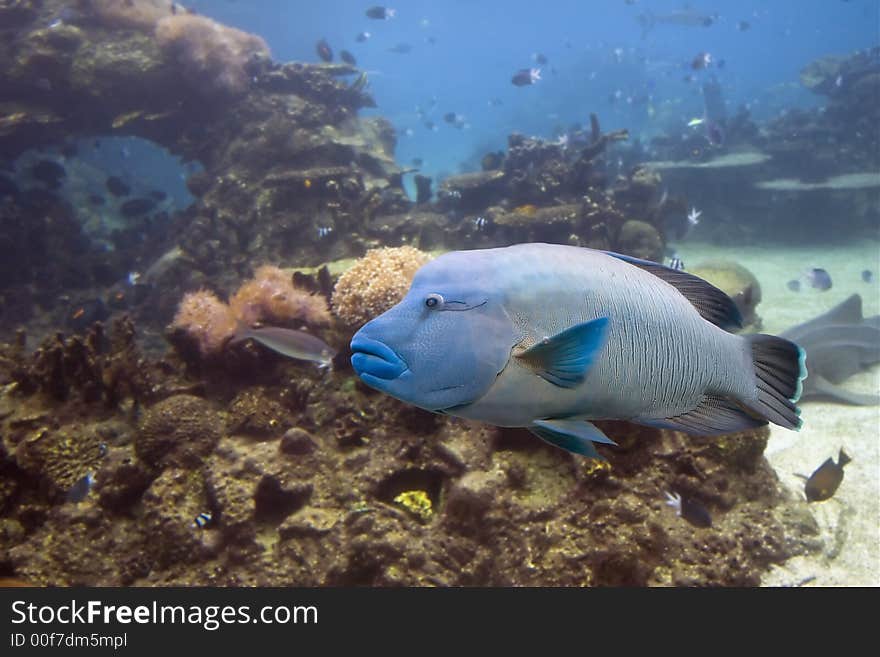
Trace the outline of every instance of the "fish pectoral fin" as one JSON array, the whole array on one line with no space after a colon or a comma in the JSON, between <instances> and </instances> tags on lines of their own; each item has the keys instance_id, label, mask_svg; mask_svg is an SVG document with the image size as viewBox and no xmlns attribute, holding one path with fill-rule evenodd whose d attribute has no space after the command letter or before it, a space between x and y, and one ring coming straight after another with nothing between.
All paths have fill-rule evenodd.
<instances>
[{"instance_id":1,"label":"fish pectoral fin","mask_svg":"<svg viewBox=\"0 0 880 657\"><path fill-rule=\"evenodd\" d=\"M766 420L754 417L734 402L720 396L706 396L703 401L692 410L683 414L668 418L654 419L634 418L634 422L656 428L680 431L696 435L717 435L742 431L767 424Z\"/></svg>"},{"instance_id":2,"label":"fish pectoral fin","mask_svg":"<svg viewBox=\"0 0 880 657\"><path fill-rule=\"evenodd\" d=\"M607 339L609 319L605 316L573 326L551 337L546 338L516 356L518 360L534 370L537 374L552 384L567 388L574 387L583 381L587 372L597 358Z\"/></svg>"},{"instance_id":3,"label":"fish pectoral fin","mask_svg":"<svg viewBox=\"0 0 880 657\"><path fill-rule=\"evenodd\" d=\"M536 420L530 428L530 431L546 442L567 451L594 459L605 460L596 450L593 443L597 442L616 446L615 442L610 439L593 424L584 420L562 419L551 419L549 420Z\"/></svg>"}]
</instances>

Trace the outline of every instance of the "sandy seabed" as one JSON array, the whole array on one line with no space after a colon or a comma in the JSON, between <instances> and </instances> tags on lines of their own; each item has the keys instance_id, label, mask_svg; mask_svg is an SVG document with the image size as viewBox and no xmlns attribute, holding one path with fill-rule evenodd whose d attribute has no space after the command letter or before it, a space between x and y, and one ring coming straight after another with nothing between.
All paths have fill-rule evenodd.
<instances>
[{"instance_id":1,"label":"sandy seabed","mask_svg":"<svg viewBox=\"0 0 880 657\"><path fill-rule=\"evenodd\" d=\"M880 586L880 406L858 407L811 401L802 405L803 428L796 432L773 426L766 454L782 485L796 498L804 499L804 480L797 475L809 475L830 456L836 461L841 446L853 460L845 468L845 477L835 496L828 501L809 504L819 527L823 549L821 553L807 557L797 557L769 572L762 581L765 586L776 586L804 584L808 586ZM762 300L756 309L763 321L762 333L777 333L821 314L854 293L862 295L865 317L880 314L880 244L872 239L844 246L784 247L721 247L713 245L684 243L676 247L687 269L710 259L733 259L753 272L761 284ZM808 288L800 292L791 292L785 284L810 267L823 267L832 276L832 289L822 292ZM855 376L844 384L848 389L866 393L880 391L880 366ZM862 270L871 270L876 278L871 284L862 281Z\"/></svg>"}]
</instances>

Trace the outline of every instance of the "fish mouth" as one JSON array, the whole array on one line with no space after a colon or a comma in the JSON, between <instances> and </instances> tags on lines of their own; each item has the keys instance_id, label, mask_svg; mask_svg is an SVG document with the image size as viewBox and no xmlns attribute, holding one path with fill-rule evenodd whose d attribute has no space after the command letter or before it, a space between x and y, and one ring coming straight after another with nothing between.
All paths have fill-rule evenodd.
<instances>
[{"instance_id":1,"label":"fish mouth","mask_svg":"<svg viewBox=\"0 0 880 657\"><path fill-rule=\"evenodd\" d=\"M368 384L377 379L389 381L397 378L407 370L407 364L401 357L384 343L356 334L351 341L350 346L352 352L351 361L352 366L356 373Z\"/></svg>"}]
</instances>

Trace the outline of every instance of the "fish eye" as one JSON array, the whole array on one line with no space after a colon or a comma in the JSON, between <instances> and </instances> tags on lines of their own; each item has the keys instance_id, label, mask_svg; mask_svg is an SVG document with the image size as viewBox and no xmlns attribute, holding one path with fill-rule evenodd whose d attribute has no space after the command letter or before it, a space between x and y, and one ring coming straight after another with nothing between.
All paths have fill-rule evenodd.
<instances>
[{"instance_id":1,"label":"fish eye","mask_svg":"<svg viewBox=\"0 0 880 657\"><path fill-rule=\"evenodd\" d=\"M444 298L439 294L434 293L427 296L425 300L425 306L429 308L434 309L438 308L442 306L444 302Z\"/></svg>"}]
</instances>

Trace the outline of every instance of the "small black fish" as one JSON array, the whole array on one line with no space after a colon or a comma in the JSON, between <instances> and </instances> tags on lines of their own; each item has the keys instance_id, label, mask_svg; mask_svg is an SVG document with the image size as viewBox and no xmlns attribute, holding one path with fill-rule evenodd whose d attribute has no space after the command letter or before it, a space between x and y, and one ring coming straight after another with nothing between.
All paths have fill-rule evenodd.
<instances>
[{"instance_id":1,"label":"small black fish","mask_svg":"<svg viewBox=\"0 0 880 657\"><path fill-rule=\"evenodd\" d=\"M825 269L819 268L812 268L805 272L805 277L810 286L825 292L832 287L832 280L829 274Z\"/></svg>"},{"instance_id":2,"label":"small black fish","mask_svg":"<svg viewBox=\"0 0 880 657\"><path fill-rule=\"evenodd\" d=\"M795 279L787 282L787 288L791 291L795 292L799 292L801 288L801 284L799 280Z\"/></svg>"},{"instance_id":3,"label":"small black fish","mask_svg":"<svg viewBox=\"0 0 880 657\"><path fill-rule=\"evenodd\" d=\"M316 52L321 59L325 62L331 62L333 59L333 52L331 48L326 39L323 38L317 42L316 47Z\"/></svg>"},{"instance_id":4,"label":"small black fish","mask_svg":"<svg viewBox=\"0 0 880 657\"><path fill-rule=\"evenodd\" d=\"M872 283L874 280L874 273L870 270L863 270L861 274L861 277L864 283Z\"/></svg>"},{"instance_id":5,"label":"small black fish","mask_svg":"<svg viewBox=\"0 0 880 657\"><path fill-rule=\"evenodd\" d=\"M49 160L41 160L31 168L31 175L37 180L45 184L49 189L56 190L61 186L61 180L66 177L67 173L65 168L59 163Z\"/></svg>"},{"instance_id":6,"label":"small black fish","mask_svg":"<svg viewBox=\"0 0 880 657\"><path fill-rule=\"evenodd\" d=\"M341 50L339 54L340 54L340 59L351 66L357 66L357 62L353 54L346 50Z\"/></svg>"},{"instance_id":7,"label":"small black fish","mask_svg":"<svg viewBox=\"0 0 880 657\"><path fill-rule=\"evenodd\" d=\"M68 491L65 497L67 502L79 503L85 499L90 491L95 481L94 473L88 473L76 482Z\"/></svg>"},{"instance_id":8,"label":"small black fish","mask_svg":"<svg viewBox=\"0 0 880 657\"><path fill-rule=\"evenodd\" d=\"M366 17L376 20L387 20L394 17L396 14L396 10L380 6L372 6L366 10Z\"/></svg>"},{"instance_id":9,"label":"small black fish","mask_svg":"<svg viewBox=\"0 0 880 657\"><path fill-rule=\"evenodd\" d=\"M711 55L706 52L701 52L692 60L691 65L692 70L699 70L708 67L712 60Z\"/></svg>"},{"instance_id":10,"label":"small black fish","mask_svg":"<svg viewBox=\"0 0 880 657\"><path fill-rule=\"evenodd\" d=\"M808 501L823 501L832 497L840 485L844 475L843 466L851 462L851 458L841 448L836 465L830 457L807 479L805 486L805 494Z\"/></svg>"},{"instance_id":11,"label":"small black fish","mask_svg":"<svg viewBox=\"0 0 880 657\"><path fill-rule=\"evenodd\" d=\"M457 118L458 118L456 113L454 112L450 112L445 114L443 118L445 122L452 124L456 122Z\"/></svg>"},{"instance_id":12,"label":"small black fish","mask_svg":"<svg viewBox=\"0 0 880 657\"><path fill-rule=\"evenodd\" d=\"M547 64L548 60L546 56L541 53L533 53L533 59L538 65L543 66Z\"/></svg>"},{"instance_id":13,"label":"small black fish","mask_svg":"<svg viewBox=\"0 0 880 657\"><path fill-rule=\"evenodd\" d=\"M125 201L120 207L120 212L126 217L131 218L148 213L154 209L157 203L151 198L135 198Z\"/></svg>"},{"instance_id":14,"label":"small black fish","mask_svg":"<svg viewBox=\"0 0 880 657\"><path fill-rule=\"evenodd\" d=\"M406 54L412 51L412 47L409 43L401 42L388 49L389 52L400 54Z\"/></svg>"},{"instance_id":15,"label":"small black fish","mask_svg":"<svg viewBox=\"0 0 880 657\"><path fill-rule=\"evenodd\" d=\"M111 176L107 178L105 185L109 192L113 195L119 197L128 196L131 192L131 188L123 180L116 176Z\"/></svg>"},{"instance_id":16,"label":"small black fish","mask_svg":"<svg viewBox=\"0 0 880 657\"><path fill-rule=\"evenodd\" d=\"M745 31L749 30L751 26L749 22L747 21L739 21L737 24L737 30L740 31Z\"/></svg>"},{"instance_id":17,"label":"small black fish","mask_svg":"<svg viewBox=\"0 0 880 657\"><path fill-rule=\"evenodd\" d=\"M512 84L520 87L534 84L537 81L541 79L540 74L540 69L534 68L530 68L528 69L520 69L511 79Z\"/></svg>"},{"instance_id":18,"label":"small black fish","mask_svg":"<svg viewBox=\"0 0 880 657\"><path fill-rule=\"evenodd\" d=\"M363 31L357 34L355 38L356 42L363 43L367 41L371 36L370 32Z\"/></svg>"},{"instance_id":19,"label":"small black fish","mask_svg":"<svg viewBox=\"0 0 880 657\"><path fill-rule=\"evenodd\" d=\"M418 157L411 159L411 164L416 167L421 167L423 164L423 159Z\"/></svg>"},{"instance_id":20,"label":"small black fish","mask_svg":"<svg viewBox=\"0 0 880 657\"><path fill-rule=\"evenodd\" d=\"M678 516L681 517L691 524L697 527L707 528L712 526L712 520L709 511L699 502L691 498L683 497L677 493L672 494L666 493L667 499L666 504L674 508Z\"/></svg>"}]
</instances>

